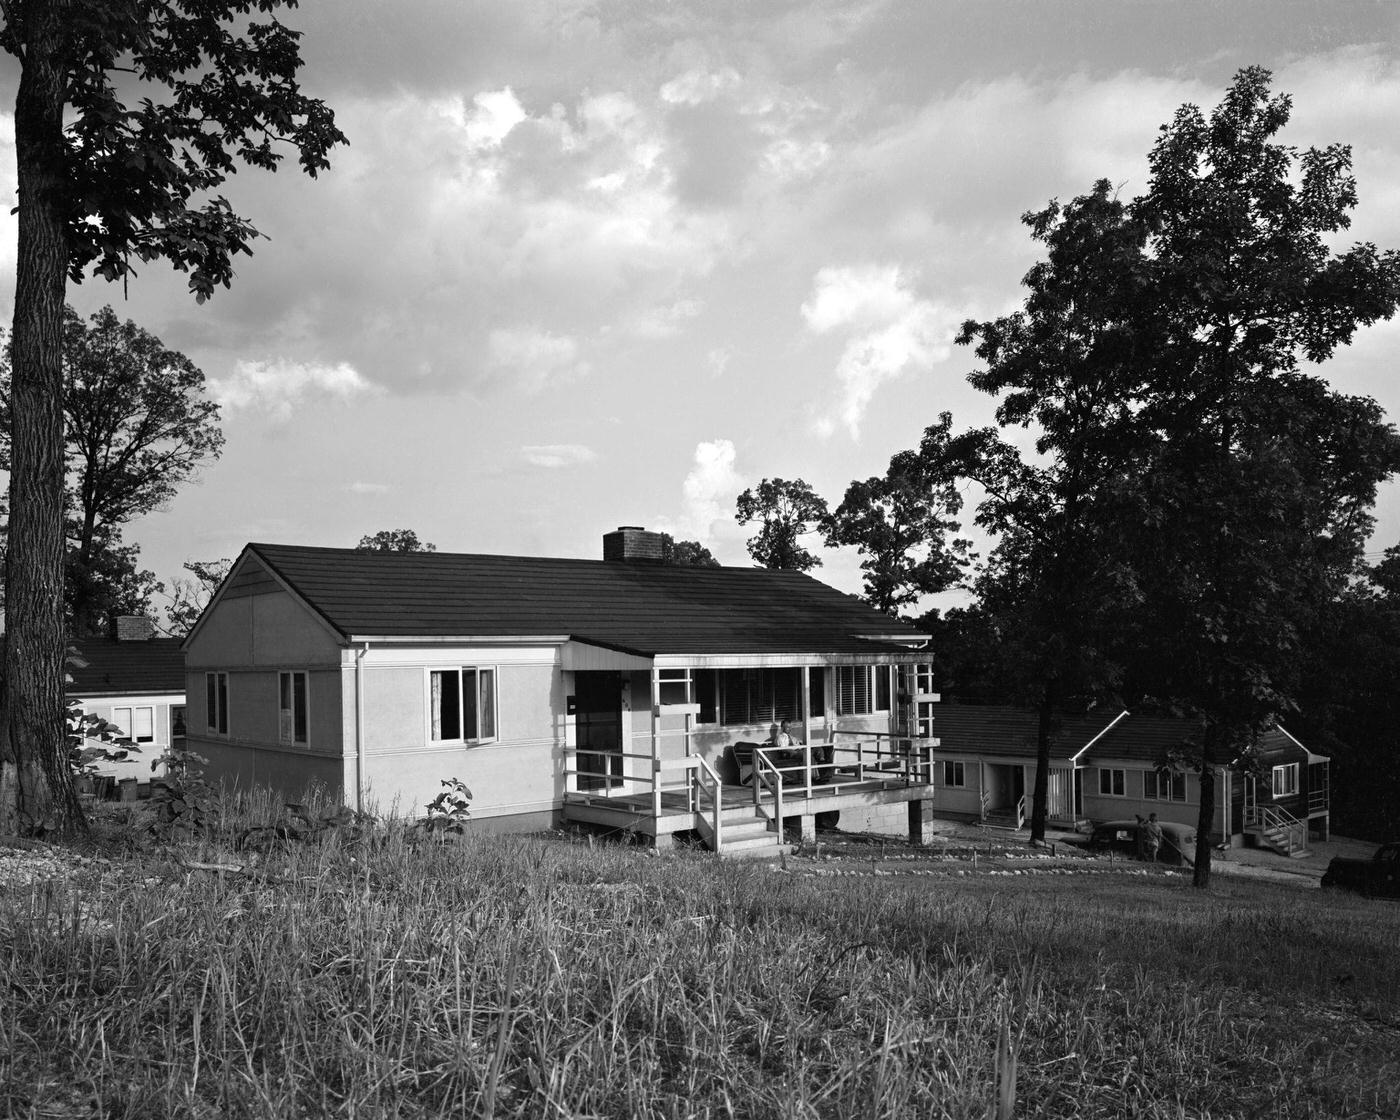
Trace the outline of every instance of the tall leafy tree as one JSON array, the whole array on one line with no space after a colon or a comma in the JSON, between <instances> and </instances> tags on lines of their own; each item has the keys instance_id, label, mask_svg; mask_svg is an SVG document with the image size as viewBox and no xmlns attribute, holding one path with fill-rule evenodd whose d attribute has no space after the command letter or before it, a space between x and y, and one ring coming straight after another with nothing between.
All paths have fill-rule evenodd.
<instances>
[{"instance_id":1,"label":"tall leafy tree","mask_svg":"<svg viewBox=\"0 0 1400 1120\"><path fill-rule=\"evenodd\" d=\"M968 377L973 386L998 398L997 419L1004 428L1024 428L1034 435L1034 455L1027 456L991 428L950 436L946 422L927 430L920 454L931 474L968 477L983 490L976 521L998 541L976 584L981 608L1003 633L1003 682L1013 697L1038 709L1037 763L1032 800L1032 842L1043 841L1048 807L1049 766L1054 735L1065 703L1110 690L1117 675L1104 638L1134 599L1134 583L1123 563L1113 516L1115 488L1130 474L1140 450L1135 409L1143 368L1156 328L1142 295L1148 278L1143 249L1147 230L1105 180L1064 206L1055 202L1022 218L1046 253L1022 281L1028 292L1023 309L994 320L965 322L957 342L972 346L986 366Z\"/></svg>"},{"instance_id":2,"label":"tall leafy tree","mask_svg":"<svg viewBox=\"0 0 1400 1120\"><path fill-rule=\"evenodd\" d=\"M234 256L250 251L258 232L216 191L240 163L274 171L289 150L310 175L328 166L328 152L344 139L326 105L303 94L296 79L301 63L297 34L276 19L281 0L3 0L0 46L20 61L14 116L19 228L12 346L10 526L7 554L7 627L0 732L0 835L32 828L75 830L85 825L64 761L63 653L64 467L62 346L66 284L91 273L113 281L134 274L134 263L162 259L189 275L189 288L200 302L232 280Z\"/></svg>"},{"instance_id":3,"label":"tall leafy tree","mask_svg":"<svg viewBox=\"0 0 1400 1120\"><path fill-rule=\"evenodd\" d=\"M398 552L436 552L435 544L420 541L415 531L410 529L398 529L396 530L384 530L362 536L356 548L363 551Z\"/></svg>"},{"instance_id":4,"label":"tall leafy tree","mask_svg":"<svg viewBox=\"0 0 1400 1120\"><path fill-rule=\"evenodd\" d=\"M1133 484L1138 515L1124 520L1139 551L1148 619L1157 644L1153 668L1180 710L1201 719L1201 794L1194 882L1203 887L1210 879L1210 831L1216 816L1214 770L1244 748L1263 725L1296 702L1300 635L1319 609L1334 598L1360 565L1377 484L1400 467L1400 441L1373 401L1336 394L1302 364L1324 362L1362 326L1391 316L1400 300L1400 255L1362 243L1338 254L1329 247L1358 200L1348 147L1340 145L1300 152L1275 138L1290 118L1290 98L1272 95L1267 70L1243 69L1211 115L1186 104L1164 128L1150 155L1151 184L1133 210L1149 227L1152 282L1146 294L1164 331L1154 349L1138 415L1149 457Z\"/></svg>"},{"instance_id":5,"label":"tall leafy tree","mask_svg":"<svg viewBox=\"0 0 1400 1120\"><path fill-rule=\"evenodd\" d=\"M106 631L114 614L145 613L151 593L159 589L153 575L136 568L137 547L122 544L122 525L163 506L200 467L217 458L223 445L217 404L205 397L203 373L183 355L165 348L159 338L130 321L122 322L108 306L85 323L71 308L65 308L63 401L66 473L66 614L70 633L82 635ZM0 384L0 466L9 467L10 387L8 367Z\"/></svg>"},{"instance_id":6,"label":"tall leafy tree","mask_svg":"<svg viewBox=\"0 0 1400 1120\"><path fill-rule=\"evenodd\" d=\"M926 595L936 595L957 585L971 560L971 541L956 537L963 500L956 478L946 473L937 476L928 470L926 460L913 450L894 454L884 475L850 483L839 507L832 511L824 526L828 546L854 546L860 551L866 598L875 608L894 616ZM950 413L943 413L931 431L947 434L953 421Z\"/></svg>"},{"instance_id":7,"label":"tall leafy tree","mask_svg":"<svg viewBox=\"0 0 1400 1120\"><path fill-rule=\"evenodd\" d=\"M761 567L804 572L821 565L820 558L803 546L799 539L818 531L825 522L829 512L826 501L804 480L764 479L754 488L746 489L737 497L736 519L740 525L758 523L759 532L745 543L750 555Z\"/></svg>"}]
</instances>

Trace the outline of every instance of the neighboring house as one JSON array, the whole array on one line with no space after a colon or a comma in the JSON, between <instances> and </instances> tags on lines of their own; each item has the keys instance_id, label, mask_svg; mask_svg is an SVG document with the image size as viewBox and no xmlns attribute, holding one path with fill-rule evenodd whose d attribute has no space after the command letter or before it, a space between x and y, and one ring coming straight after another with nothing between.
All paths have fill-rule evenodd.
<instances>
[{"instance_id":1,"label":"neighboring house","mask_svg":"<svg viewBox=\"0 0 1400 1120\"><path fill-rule=\"evenodd\" d=\"M120 780L135 779L144 784L153 777L152 762L169 749L182 746L185 729L185 670L181 639L157 637L153 620L145 617L124 616L117 619L116 638L98 637L72 639L78 659L68 665L67 697L86 711L118 727L123 738L136 748L125 761L95 763L95 773Z\"/></svg>"},{"instance_id":2,"label":"neighboring house","mask_svg":"<svg viewBox=\"0 0 1400 1120\"><path fill-rule=\"evenodd\" d=\"M1063 716L1053 736L1047 802L1048 822L1065 827L1156 812L1161 819L1196 825L1200 806L1199 775L1182 762L1198 755L1200 725L1189 720L1143 717L1120 710ZM1030 815L1036 767L1037 714L1031 710L1004 706L940 705L933 728L941 744L935 750L935 813L1019 824ZM1213 841L1240 844L1247 838L1286 851L1301 851L1310 832L1326 840L1329 814L1328 759L1309 751L1277 724L1261 734L1250 759L1239 758L1217 767Z\"/></svg>"},{"instance_id":3,"label":"neighboring house","mask_svg":"<svg viewBox=\"0 0 1400 1120\"><path fill-rule=\"evenodd\" d=\"M916 833L928 830L929 731L935 701L923 633L803 574L752 568L687 568L661 564L661 535L627 526L605 536L603 561L430 553L394 553L248 544L186 640L190 748L211 760L209 776L247 786L260 783L294 796L315 785L354 807L419 817L446 779L459 778L474 791L472 817L487 827L531 830L573 820L615 825L667 843L677 831L697 831L710 845L773 844L777 818L796 819L809 834L818 813L845 812L862 823L882 811L904 815ZM775 758L760 749L772 723L788 719L797 750ZM760 773L748 786L738 785L740 764L752 762ZM830 769L822 765L827 743L835 750Z\"/></svg>"}]
</instances>

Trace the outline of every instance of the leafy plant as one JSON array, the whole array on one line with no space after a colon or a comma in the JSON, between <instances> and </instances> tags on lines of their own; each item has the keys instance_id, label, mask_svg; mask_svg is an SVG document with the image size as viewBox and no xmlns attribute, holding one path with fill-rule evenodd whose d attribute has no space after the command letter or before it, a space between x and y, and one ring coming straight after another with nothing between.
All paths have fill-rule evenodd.
<instances>
[{"instance_id":1,"label":"leafy plant","mask_svg":"<svg viewBox=\"0 0 1400 1120\"><path fill-rule=\"evenodd\" d=\"M427 816L418 824L429 833L445 833L462 834L470 814L470 803L473 796L472 792L459 778L442 779L442 790L427 806Z\"/></svg>"},{"instance_id":2,"label":"leafy plant","mask_svg":"<svg viewBox=\"0 0 1400 1120\"><path fill-rule=\"evenodd\" d=\"M219 793L201 776L208 759L193 752L168 750L152 762L153 772L165 766L164 776L153 780L146 831L158 840L183 840L212 833L220 818Z\"/></svg>"},{"instance_id":3,"label":"leafy plant","mask_svg":"<svg viewBox=\"0 0 1400 1120\"><path fill-rule=\"evenodd\" d=\"M140 747L124 737L120 727L84 710L76 701L69 700L65 712L65 730L67 745L67 763L74 779L92 777L97 771L97 763L105 761L116 762L126 760L132 752L140 753Z\"/></svg>"}]
</instances>

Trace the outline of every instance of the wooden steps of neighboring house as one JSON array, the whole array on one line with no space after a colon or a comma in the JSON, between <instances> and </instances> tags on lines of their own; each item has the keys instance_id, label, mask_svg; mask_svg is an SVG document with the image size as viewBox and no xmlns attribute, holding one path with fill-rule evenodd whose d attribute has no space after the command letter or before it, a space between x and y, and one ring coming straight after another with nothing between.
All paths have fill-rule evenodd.
<instances>
[{"instance_id":1,"label":"wooden steps of neighboring house","mask_svg":"<svg viewBox=\"0 0 1400 1120\"><path fill-rule=\"evenodd\" d=\"M1022 826L1018 826L1015 811L994 810L988 812L985 818L980 823L985 827L1002 831L1017 832Z\"/></svg>"},{"instance_id":2,"label":"wooden steps of neighboring house","mask_svg":"<svg viewBox=\"0 0 1400 1120\"><path fill-rule=\"evenodd\" d=\"M1306 858L1310 853L1307 847L1306 832L1299 836L1297 827L1268 827L1255 830L1256 839L1262 844L1280 854L1295 858ZM1294 842L1290 846L1290 833Z\"/></svg>"}]
</instances>

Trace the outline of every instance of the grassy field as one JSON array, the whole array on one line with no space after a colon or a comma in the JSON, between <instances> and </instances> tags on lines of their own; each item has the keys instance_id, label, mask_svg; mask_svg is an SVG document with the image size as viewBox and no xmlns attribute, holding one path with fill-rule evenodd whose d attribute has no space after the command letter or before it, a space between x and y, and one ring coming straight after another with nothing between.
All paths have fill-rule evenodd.
<instances>
[{"instance_id":1,"label":"grassy field","mask_svg":"<svg viewBox=\"0 0 1400 1120\"><path fill-rule=\"evenodd\" d=\"M205 845L88 860L63 879L0 887L0 1115L16 1117L987 1117L996 1100L998 1036L1007 1035L1015 1062L1015 1117L1400 1117L1400 906L1257 882L1222 880L1204 894L1173 874L993 875L995 859L914 875L798 858L773 866L541 838L480 839L449 846L396 834L370 846L333 832L320 842L269 853L239 873L190 866L194 863L242 863L248 856Z\"/></svg>"}]
</instances>

